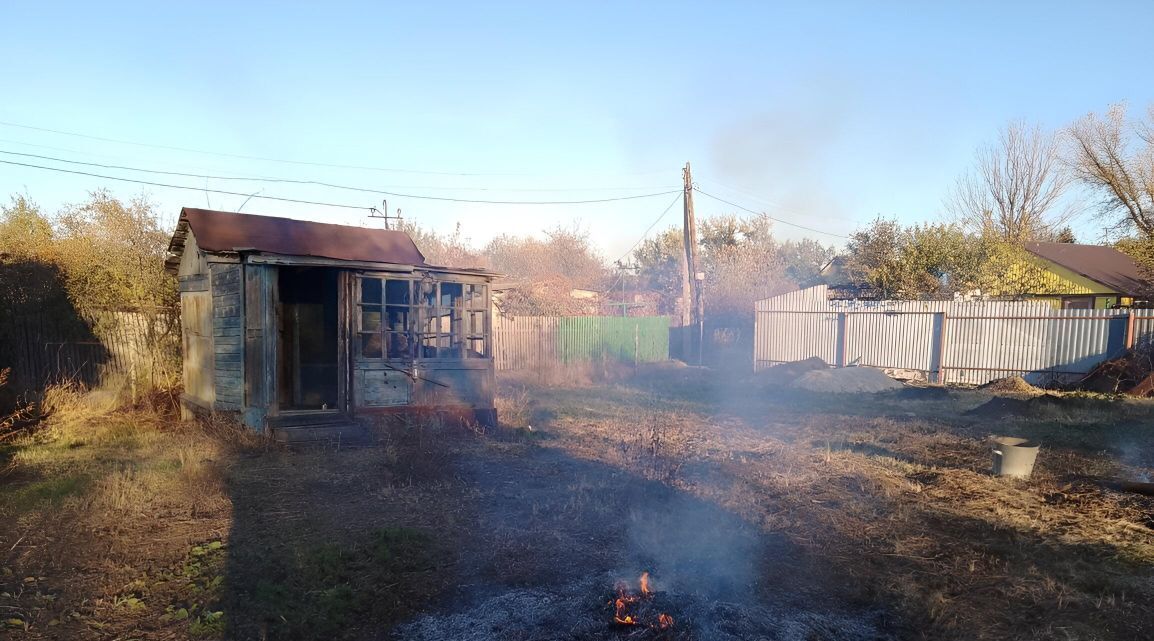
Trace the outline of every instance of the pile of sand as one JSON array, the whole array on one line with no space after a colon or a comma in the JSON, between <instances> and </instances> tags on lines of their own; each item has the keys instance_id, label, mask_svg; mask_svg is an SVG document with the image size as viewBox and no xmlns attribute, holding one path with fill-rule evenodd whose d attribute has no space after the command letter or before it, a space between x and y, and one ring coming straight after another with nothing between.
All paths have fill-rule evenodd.
<instances>
[{"instance_id":1,"label":"pile of sand","mask_svg":"<svg viewBox=\"0 0 1154 641\"><path fill-rule=\"evenodd\" d=\"M796 381L799 377L808 372L818 370L829 370L829 365L819 357L812 357L807 359L775 365L759 373L758 378L761 383L770 386L784 386L789 385Z\"/></svg>"},{"instance_id":2,"label":"pile of sand","mask_svg":"<svg viewBox=\"0 0 1154 641\"><path fill-rule=\"evenodd\" d=\"M813 370L802 375L792 383L792 387L818 393L875 393L903 389L903 384L891 378L879 369L868 367L849 367L837 369Z\"/></svg>"},{"instance_id":3,"label":"pile of sand","mask_svg":"<svg viewBox=\"0 0 1154 641\"><path fill-rule=\"evenodd\" d=\"M1036 395L1045 393L1043 390L1032 385L1027 382L1020 376L1012 376L1006 378L998 379L981 386L980 389L991 392L1015 394L1028 395Z\"/></svg>"}]
</instances>

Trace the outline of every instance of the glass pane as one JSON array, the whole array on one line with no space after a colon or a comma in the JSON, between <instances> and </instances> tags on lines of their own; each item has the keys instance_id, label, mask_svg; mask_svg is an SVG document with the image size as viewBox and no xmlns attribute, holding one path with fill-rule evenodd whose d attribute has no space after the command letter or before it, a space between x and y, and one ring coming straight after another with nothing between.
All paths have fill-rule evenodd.
<instances>
[{"instance_id":1,"label":"glass pane","mask_svg":"<svg viewBox=\"0 0 1154 641\"><path fill-rule=\"evenodd\" d=\"M403 280L387 280L385 286L385 291L386 303L390 305L408 305L410 302L410 288L409 281Z\"/></svg>"},{"instance_id":2,"label":"glass pane","mask_svg":"<svg viewBox=\"0 0 1154 641\"><path fill-rule=\"evenodd\" d=\"M469 334L480 334L484 333L484 312L469 312L469 322L467 330Z\"/></svg>"},{"instance_id":3,"label":"glass pane","mask_svg":"<svg viewBox=\"0 0 1154 641\"><path fill-rule=\"evenodd\" d=\"M388 343L388 354L389 358L411 358L412 342L409 334L402 332L387 332L386 336Z\"/></svg>"},{"instance_id":4,"label":"glass pane","mask_svg":"<svg viewBox=\"0 0 1154 641\"><path fill-rule=\"evenodd\" d=\"M420 299L422 305L431 307L436 305L437 301L437 283L430 281L421 281L420 286L420 290L421 294Z\"/></svg>"},{"instance_id":5,"label":"glass pane","mask_svg":"<svg viewBox=\"0 0 1154 641\"><path fill-rule=\"evenodd\" d=\"M410 308L399 306L386 306L388 329L392 331L409 331L408 323Z\"/></svg>"},{"instance_id":6,"label":"glass pane","mask_svg":"<svg viewBox=\"0 0 1154 641\"><path fill-rule=\"evenodd\" d=\"M373 278L361 278L361 302L366 303L374 303L378 304L382 302L382 295L381 280Z\"/></svg>"},{"instance_id":7,"label":"glass pane","mask_svg":"<svg viewBox=\"0 0 1154 641\"><path fill-rule=\"evenodd\" d=\"M467 304L467 308L475 310L483 310L485 307L485 285L469 285L466 292Z\"/></svg>"},{"instance_id":8,"label":"glass pane","mask_svg":"<svg viewBox=\"0 0 1154 641\"><path fill-rule=\"evenodd\" d=\"M440 289L440 305L444 308L458 307L462 304L463 290L463 285L460 283L442 283Z\"/></svg>"},{"instance_id":9,"label":"glass pane","mask_svg":"<svg viewBox=\"0 0 1154 641\"><path fill-rule=\"evenodd\" d=\"M382 315L379 308L362 308L361 323L361 331L376 331L381 329Z\"/></svg>"},{"instance_id":10,"label":"glass pane","mask_svg":"<svg viewBox=\"0 0 1154 641\"><path fill-rule=\"evenodd\" d=\"M469 352L468 356L472 358L477 358L486 356L485 347L485 341L480 338L473 338L468 341L469 347Z\"/></svg>"},{"instance_id":11,"label":"glass pane","mask_svg":"<svg viewBox=\"0 0 1154 641\"><path fill-rule=\"evenodd\" d=\"M437 339L437 334L422 334L419 341L420 345L419 354L420 358L436 358L438 354L436 343Z\"/></svg>"},{"instance_id":12,"label":"glass pane","mask_svg":"<svg viewBox=\"0 0 1154 641\"><path fill-rule=\"evenodd\" d=\"M363 333L360 335L361 341L361 353L364 358L382 358L382 339L380 333Z\"/></svg>"}]
</instances>

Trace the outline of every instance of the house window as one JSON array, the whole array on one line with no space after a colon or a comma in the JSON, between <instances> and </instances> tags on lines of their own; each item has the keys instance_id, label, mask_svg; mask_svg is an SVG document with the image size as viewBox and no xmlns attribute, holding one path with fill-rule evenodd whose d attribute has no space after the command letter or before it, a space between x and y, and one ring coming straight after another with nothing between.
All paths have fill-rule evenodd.
<instances>
[{"instance_id":1,"label":"house window","mask_svg":"<svg viewBox=\"0 0 1154 641\"><path fill-rule=\"evenodd\" d=\"M490 332L487 322L487 293L485 285L441 282L428 278L417 281L369 277L360 278L359 321L359 345L361 357L400 359L425 358L487 358Z\"/></svg>"},{"instance_id":2,"label":"house window","mask_svg":"<svg viewBox=\"0 0 1154 641\"><path fill-rule=\"evenodd\" d=\"M1080 296L1078 297L1064 297L1062 300L1062 309L1094 309L1094 298L1091 296Z\"/></svg>"}]
</instances>

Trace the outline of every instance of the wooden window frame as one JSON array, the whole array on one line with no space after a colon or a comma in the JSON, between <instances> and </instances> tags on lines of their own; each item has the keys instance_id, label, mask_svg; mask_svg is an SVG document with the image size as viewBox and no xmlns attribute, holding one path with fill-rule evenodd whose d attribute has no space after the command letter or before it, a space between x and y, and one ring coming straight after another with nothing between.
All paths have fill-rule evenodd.
<instances>
[{"instance_id":1,"label":"wooden window frame","mask_svg":"<svg viewBox=\"0 0 1154 641\"><path fill-rule=\"evenodd\" d=\"M411 361L453 361L491 359L492 332L489 311L489 284L435 278L431 276L402 278L387 274L364 273L357 275L354 306L356 310L356 354L359 359L374 361L398 360ZM408 284L408 302L389 304L388 299L388 282L404 282ZM365 280L380 281L380 302L365 302ZM390 329L391 308L404 308L405 325L402 330ZM366 355L365 347L370 336L379 336L380 355ZM375 327L367 327L366 319L375 310L381 315ZM400 352L393 351L394 339L403 339L408 348ZM446 286L460 291L445 293Z\"/></svg>"}]
</instances>

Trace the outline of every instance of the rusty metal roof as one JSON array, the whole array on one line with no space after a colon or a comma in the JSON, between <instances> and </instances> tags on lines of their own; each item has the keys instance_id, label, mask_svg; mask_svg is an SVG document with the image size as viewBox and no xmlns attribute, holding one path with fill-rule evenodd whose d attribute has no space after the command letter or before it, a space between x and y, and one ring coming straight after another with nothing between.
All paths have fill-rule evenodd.
<instances>
[{"instance_id":1,"label":"rusty metal roof","mask_svg":"<svg viewBox=\"0 0 1154 641\"><path fill-rule=\"evenodd\" d=\"M182 209L179 222L169 247L170 256L166 264L170 270L179 264L187 234L191 230L200 249L207 252L260 252L280 255L317 257L338 260L420 266L425 266L424 257L408 234L404 232L306 221L276 217L209 210L186 207Z\"/></svg>"},{"instance_id":2,"label":"rusty metal roof","mask_svg":"<svg viewBox=\"0 0 1154 641\"><path fill-rule=\"evenodd\" d=\"M1102 284L1123 295L1144 295L1151 291L1151 286L1142 275L1136 262L1129 256L1109 246L1062 243L1045 243L1036 242L1024 244L1027 251L1094 281Z\"/></svg>"}]
</instances>

